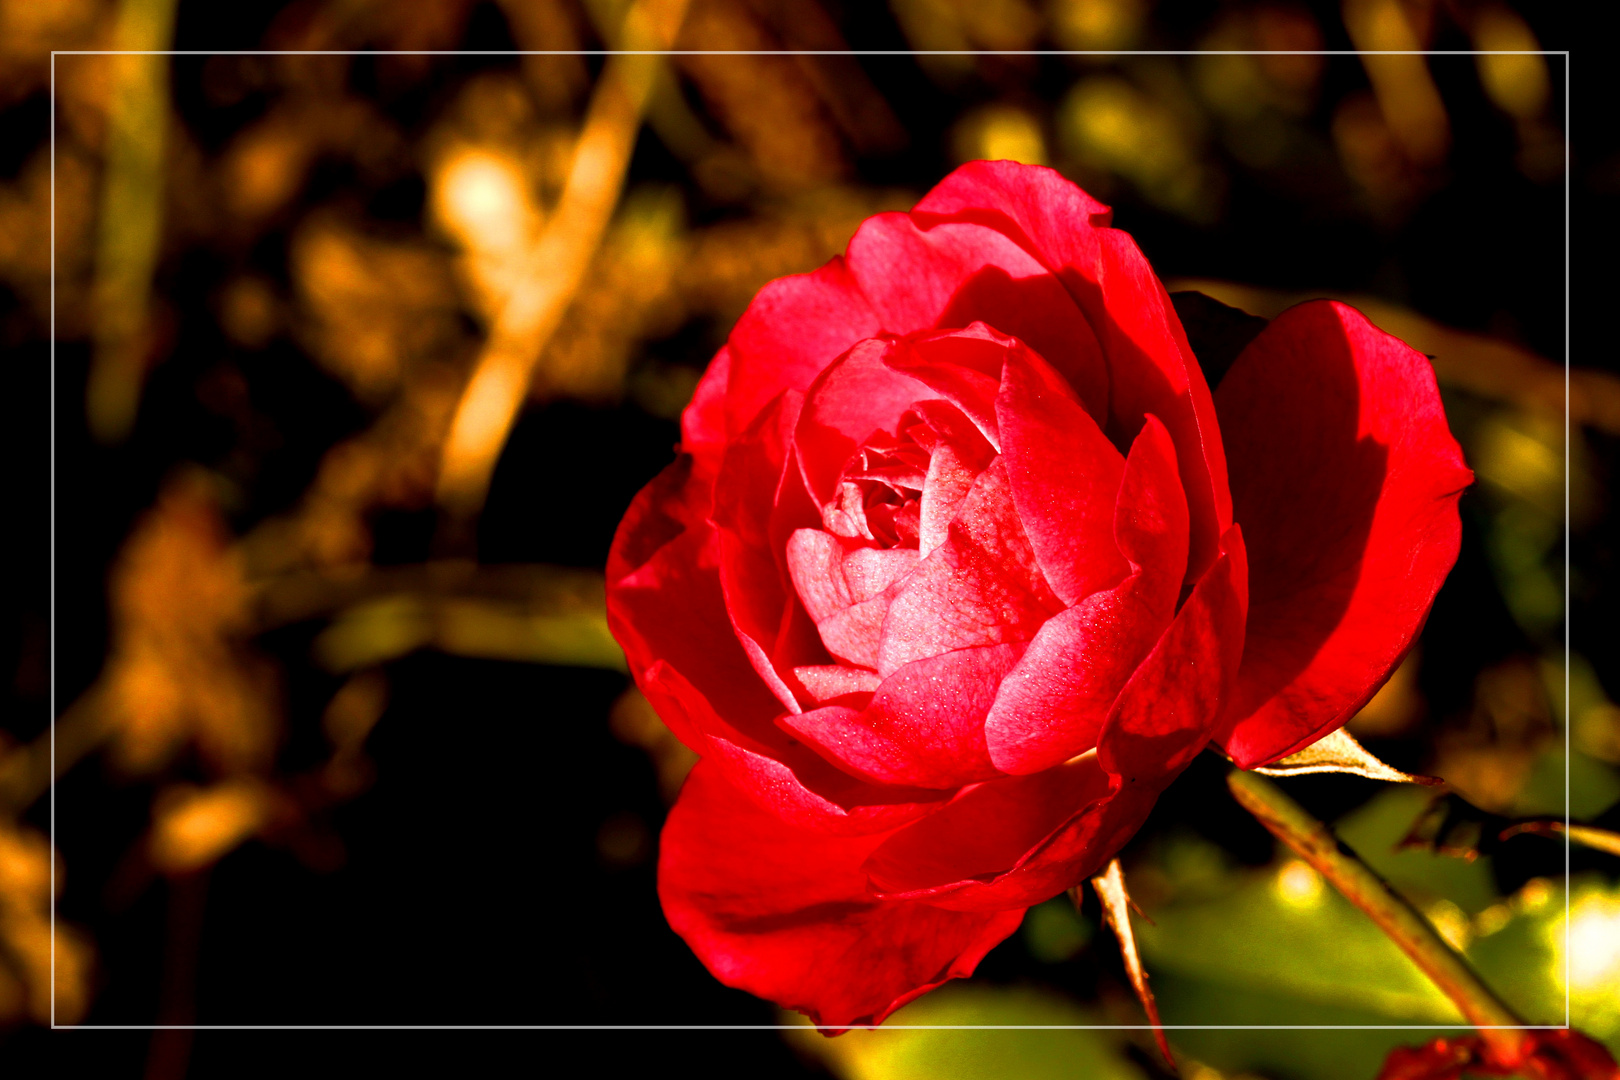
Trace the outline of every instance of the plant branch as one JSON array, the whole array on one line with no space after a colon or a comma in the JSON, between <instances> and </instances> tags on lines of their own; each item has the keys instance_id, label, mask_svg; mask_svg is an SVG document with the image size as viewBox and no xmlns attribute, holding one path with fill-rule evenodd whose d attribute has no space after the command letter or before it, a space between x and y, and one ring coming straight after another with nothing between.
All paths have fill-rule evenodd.
<instances>
[{"instance_id":1,"label":"plant branch","mask_svg":"<svg viewBox=\"0 0 1620 1080\"><path fill-rule=\"evenodd\" d=\"M1494 993L1410 903L1396 892L1332 834L1326 825L1315 819L1272 782L1251 772L1232 770L1227 783L1238 802L1368 916L1455 1003L1469 1023L1478 1028L1494 1055L1503 1060L1518 1060L1527 1036L1524 1020Z\"/></svg>"}]
</instances>

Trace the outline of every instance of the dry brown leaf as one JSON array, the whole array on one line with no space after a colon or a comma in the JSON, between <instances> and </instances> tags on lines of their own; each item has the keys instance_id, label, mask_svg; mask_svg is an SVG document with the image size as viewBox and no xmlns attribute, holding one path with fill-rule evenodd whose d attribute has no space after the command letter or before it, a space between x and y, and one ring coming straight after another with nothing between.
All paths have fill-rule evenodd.
<instances>
[{"instance_id":1,"label":"dry brown leaf","mask_svg":"<svg viewBox=\"0 0 1620 1080\"><path fill-rule=\"evenodd\" d=\"M1306 748L1271 765L1252 770L1266 775L1289 776L1317 773L1346 773L1379 780L1437 786L1445 782L1437 778L1406 773L1384 763L1365 749L1345 730L1341 728L1320 739Z\"/></svg>"},{"instance_id":2,"label":"dry brown leaf","mask_svg":"<svg viewBox=\"0 0 1620 1080\"><path fill-rule=\"evenodd\" d=\"M275 672L269 661L247 644L251 592L244 579L240 556L222 519L205 473L183 473L167 484L156 506L137 524L112 568L109 591L113 643L97 693L114 731L114 756L122 767L137 774L159 770L184 744L194 741L206 761L224 771L252 770L267 765L275 749L280 723Z\"/></svg>"},{"instance_id":3,"label":"dry brown leaf","mask_svg":"<svg viewBox=\"0 0 1620 1080\"><path fill-rule=\"evenodd\" d=\"M1154 997L1136 945L1130 921L1130 910L1134 906L1126 888L1120 863L1117 858L1110 861L1104 873L1090 879L1102 903L1103 914L1119 941L1124 963L1133 988L1153 1028L1157 1044L1172 1073L1176 1071L1175 1061L1164 1033Z\"/></svg>"}]
</instances>

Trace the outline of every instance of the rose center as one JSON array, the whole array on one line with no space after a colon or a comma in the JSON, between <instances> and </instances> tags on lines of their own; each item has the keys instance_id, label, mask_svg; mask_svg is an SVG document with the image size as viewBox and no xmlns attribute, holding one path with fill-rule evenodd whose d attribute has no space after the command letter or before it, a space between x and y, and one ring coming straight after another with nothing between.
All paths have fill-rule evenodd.
<instances>
[{"instance_id":1,"label":"rose center","mask_svg":"<svg viewBox=\"0 0 1620 1080\"><path fill-rule=\"evenodd\" d=\"M853 454L843 470L833 499L822 509L826 530L850 540L864 539L881 548L918 548L923 498L933 457L942 440L935 428L915 410L907 410L897 425L897 433L878 430Z\"/></svg>"}]
</instances>

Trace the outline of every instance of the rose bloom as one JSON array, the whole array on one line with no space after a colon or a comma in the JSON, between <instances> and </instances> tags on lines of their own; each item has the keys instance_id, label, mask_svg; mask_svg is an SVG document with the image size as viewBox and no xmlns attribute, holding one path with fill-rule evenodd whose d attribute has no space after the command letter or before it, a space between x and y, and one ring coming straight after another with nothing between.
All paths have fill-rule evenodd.
<instances>
[{"instance_id":1,"label":"rose bloom","mask_svg":"<svg viewBox=\"0 0 1620 1080\"><path fill-rule=\"evenodd\" d=\"M1459 548L1458 494L1470 482L1426 358L1339 303L1316 301L1285 311L1245 348L1212 395L1165 290L1129 236L1108 226L1111 212L1053 170L981 161L956 170L910 211L866 220L840 259L762 289L711 364L683 417L680 456L636 497L616 535L607 568L609 620L638 685L675 734L700 755L662 832L658 888L669 922L719 980L802 1012L824 1027L869 1024L976 963L1019 925L1024 911L1093 875L1141 825L1157 796L1206 744L1248 768L1281 758L1341 726L1376 691L1411 645Z\"/></svg>"}]
</instances>

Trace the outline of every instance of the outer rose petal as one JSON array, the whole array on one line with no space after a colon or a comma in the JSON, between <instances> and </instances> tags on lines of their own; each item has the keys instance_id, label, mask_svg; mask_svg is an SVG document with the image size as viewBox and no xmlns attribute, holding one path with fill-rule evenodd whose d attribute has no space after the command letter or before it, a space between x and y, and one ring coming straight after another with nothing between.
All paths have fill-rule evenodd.
<instances>
[{"instance_id":1,"label":"outer rose petal","mask_svg":"<svg viewBox=\"0 0 1620 1080\"><path fill-rule=\"evenodd\" d=\"M942 221L970 221L989 226L1017 240L1061 280L1095 329L1108 361L1110 388L1108 435L1121 443L1133 438L1146 413L1158 415L1174 439L1192 520L1192 542L1187 581L1197 579L1217 556L1217 541L1233 519L1224 455L1211 396L1167 295L1139 249L1125 233L1107 228L1110 211L1053 170L1004 162L973 162L954 171L920 201L910 214L925 228Z\"/></svg>"},{"instance_id":2,"label":"outer rose petal","mask_svg":"<svg viewBox=\"0 0 1620 1080\"><path fill-rule=\"evenodd\" d=\"M1373 326L1358 312L1341 304L1316 300L1280 314L1245 350L1221 384L1218 405L1232 469L1233 499L1253 558L1246 652L1220 744L1241 768L1279 759L1342 725L1376 691L1418 634L1437 590L1456 558L1460 541L1457 499L1472 477L1447 426L1431 366L1423 355Z\"/></svg>"},{"instance_id":3,"label":"outer rose petal","mask_svg":"<svg viewBox=\"0 0 1620 1080\"><path fill-rule=\"evenodd\" d=\"M899 1006L951 978L969 975L987 952L1019 927L1022 908L984 914L948 912L922 903L881 901L871 897L860 865L884 836L841 838L791 828L738 793L705 761L694 768L663 830L659 864L659 894L670 924L721 981L803 1012L817 1024L834 1027L877 1023Z\"/></svg>"},{"instance_id":4,"label":"outer rose petal","mask_svg":"<svg viewBox=\"0 0 1620 1080\"><path fill-rule=\"evenodd\" d=\"M707 476L712 478L725 447L725 396L731 365L729 348L723 345L709 365L694 391L693 398L681 415L681 450L702 460L707 467Z\"/></svg>"},{"instance_id":5,"label":"outer rose petal","mask_svg":"<svg viewBox=\"0 0 1620 1080\"><path fill-rule=\"evenodd\" d=\"M1112 781L1091 753L1075 760L1034 775L991 780L966 790L944 808L901 829L874 850L866 868L874 886L886 894L931 897L1006 875L1070 818L1109 797Z\"/></svg>"},{"instance_id":6,"label":"outer rose petal","mask_svg":"<svg viewBox=\"0 0 1620 1080\"><path fill-rule=\"evenodd\" d=\"M659 549L692 527L704 525L711 501L709 483L696 476L692 455L682 454L648 483L633 499L615 533L607 559L605 577L610 586L645 564Z\"/></svg>"},{"instance_id":7,"label":"outer rose petal","mask_svg":"<svg viewBox=\"0 0 1620 1080\"><path fill-rule=\"evenodd\" d=\"M943 886L928 886L911 892L899 891L882 894L895 899L926 899L927 903L950 910L991 912L1011 906L1026 907L1047 900L1097 872L1128 841L1147 818L1161 789L1143 784L1128 784L1112 777L1113 793L1082 807L1036 845L1009 871ZM869 873L875 869L875 860L868 860ZM873 874L874 886L880 880Z\"/></svg>"},{"instance_id":8,"label":"outer rose petal","mask_svg":"<svg viewBox=\"0 0 1620 1080\"><path fill-rule=\"evenodd\" d=\"M784 621L784 606L790 599L770 534L770 514L788 462L789 435L798 418L800 395L787 390L758 415L753 423L727 446L721 465L711 520L720 533L720 578L726 607L739 640L759 676L788 710L798 710L797 701L772 659Z\"/></svg>"},{"instance_id":9,"label":"outer rose petal","mask_svg":"<svg viewBox=\"0 0 1620 1080\"><path fill-rule=\"evenodd\" d=\"M662 511L682 511L685 507L673 494L682 492L691 467L677 462L638 496L617 537L609 558L608 622L625 651L633 676L663 720L683 743L719 764L732 779L760 803L786 818L844 835L886 830L928 812L944 793L870 784L835 768L806 747L789 739L772 721L784 709L755 671L737 638L723 604L718 569L719 537L707 524L681 532L658 546L637 566L645 548L680 525Z\"/></svg>"},{"instance_id":10,"label":"outer rose petal","mask_svg":"<svg viewBox=\"0 0 1620 1080\"><path fill-rule=\"evenodd\" d=\"M767 812L794 826L837 836L862 835L886 831L931 812L949 793L869 783L838 769L773 727L758 736L731 726L714 711L707 698L667 664L660 662L637 678L647 696L674 731L696 731L700 740L694 748L719 768L729 782Z\"/></svg>"},{"instance_id":11,"label":"outer rose petal","mask_svg":"<svg viewBox=\"0 0 1620 1080\"><path fill-rule=\"evenodd\" d=\"M884 330L863 294L848 273L842 258L835 258L814 272L777 279L762 288L734 327L728 339L730 366L725 405L726 430L733 434L745 429L759 411L784 390L804 391L829 363L856 343Z\"/></svg>"},{"instance_id":12,"label":"outer rose petal","mask_svg":"<svg viewBox=\"0 0 1620 1080\"><path fill-rule=\"evenodd\" d=\"M639 682L654 664L665 663L704 694L714 711L742 731L773 731L770 721L782 708L752 667L731 626L723 604L717 567L719 542L713 529L691 530L661 548L636 571L612 583L607 600L609 624ZM701 754L701 741L687 736L677 722L666 719L679 738Z\"/></svg>"}]
</instances>

